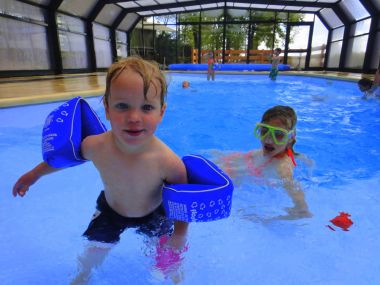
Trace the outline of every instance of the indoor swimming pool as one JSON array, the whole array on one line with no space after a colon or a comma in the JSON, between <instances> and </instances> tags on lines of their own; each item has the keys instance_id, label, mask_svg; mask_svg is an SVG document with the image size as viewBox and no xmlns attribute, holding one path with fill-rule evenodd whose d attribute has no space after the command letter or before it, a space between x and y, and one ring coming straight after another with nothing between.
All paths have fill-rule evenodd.
<instances>
[{"instance_id":1,"label":"indoor swimming pool","mask_svg":"<svg viewBox=\"0 0 380 285\"><path fill-rule=\"evenodd\" d=\"M275 105L288 105L294 108L298 117L296 150L315 162L310 166L300 161L295 169L295 178L300 182L313 217L293 220L270 219L285 213L283 209L292 205L284 190L254 183L249 177L237 185L233 195L231 216L227 219L206 223L191 223L188 236L189 248L184 255L180 270L181 284L196 285L210 284L311 285L375 285L380 284L379 242L380 230L375 223L380 212L380 100L363 100L355 82L279 74L277 81L272 81L265 75L216 75L216 81L207 81L205 74L168 74L169 88L166 114L156 134L179 155L199 154L213 160L216 153L244 152L261 147L253 132L254 127L265 110ZM88 163L61 171L42 178L23 198L12 197L12 188L18 177L41 161L41 135L45 117L62 102L0 109L0 154L2 161L0 165L1 180L0 203L0 285L70 284L77 270L77 257L83 250L84 242L81 235L86 228L94 211L95 202L103 186L95 167ZM172 278L165 278L158 272L142 238L131 230L127 230L101 266L93 272L89 284L137 284L173 284ZM337 227L332 230L327 225L341 212L350 213L353 224L346 232ZM86 99L109 129L100 97ZM190 87L184 90L181 83L185 80L190 81Z\"/></svg>"}]
</instances>

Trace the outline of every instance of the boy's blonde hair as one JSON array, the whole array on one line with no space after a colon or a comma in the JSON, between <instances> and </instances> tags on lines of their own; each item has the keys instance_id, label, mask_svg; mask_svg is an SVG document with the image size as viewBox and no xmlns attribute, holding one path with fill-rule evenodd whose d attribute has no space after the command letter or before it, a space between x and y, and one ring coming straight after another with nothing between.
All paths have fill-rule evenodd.
<instances>
[{"instance_id":1,"label":"boy's blonde hair","mask_svg":"<svg viewBox=\"0 0 380 285\"><path fill-rule=\"evenodd\" d=\"M109 68L107 73L106 82L106 89L104 97L104 101L106 106L108 106L110 94L110 89L112 81L118 77L123 71L127 70L131 70L137 73L142 77L144 86L144 97L146 98L147 93L149 88L152 84L155 88L157 93L160 92L160 96L161 106L163 106L166 100L167 89L167 85L166 81L165 76L161 70L156 62L152 61L145 60L137 56L132 56L117 62L113 63ZM159 86L156 86L158 82Z\"/></svg>"}]
</instances>

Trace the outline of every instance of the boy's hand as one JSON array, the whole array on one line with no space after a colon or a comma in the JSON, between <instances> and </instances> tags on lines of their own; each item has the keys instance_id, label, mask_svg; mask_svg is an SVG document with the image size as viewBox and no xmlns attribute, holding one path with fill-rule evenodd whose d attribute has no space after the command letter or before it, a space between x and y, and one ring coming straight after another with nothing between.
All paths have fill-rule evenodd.
<instances>
[{"instance_id":1,"label":"boy's hand","mask_svg":"<svg viewBox=\"0 0 380 285\"><path fill-rule=\"evenodd\" d=\"M14 197L16 197L18 195L22 197L24 196L29 189L29 187L37 181L39 177L35 175L32 171L30 171L21 176L15 184L12 192Z\"/></svg>"}]
</instances>

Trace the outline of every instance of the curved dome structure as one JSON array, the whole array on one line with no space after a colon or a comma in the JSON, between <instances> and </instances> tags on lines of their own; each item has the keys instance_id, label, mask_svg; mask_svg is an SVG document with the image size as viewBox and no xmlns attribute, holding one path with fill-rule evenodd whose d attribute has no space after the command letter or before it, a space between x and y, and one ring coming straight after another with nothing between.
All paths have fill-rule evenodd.
<instances>
[{"instance_id":1,"label":"curved dome structure","mask_svg":"<svg viewBox=\"0 0 380 285\"><path fill-rule=\"evenodd\" d=\"M73 73L71 72L91 72L103 70L118 58L134 54L154 59L164 66L174 63L203 63L203 54L210 49L218 50L218 60L222 63L268 63L257 57L262 56L257 50L269 51L279 46L283 49L283 62L297 68L308 70L312 69L357 72L372 72L378 68L380 52L380 21L379 16L380 2L376 0L252 0L233 1L207 0L137 0L133 1L119 0L28 0L5 0L0 3L1 44L0 49L0 76ZM210 30L218 37L212 38ZM240 36L240 44L235 43Z\"/></svg>"}]
</instances>

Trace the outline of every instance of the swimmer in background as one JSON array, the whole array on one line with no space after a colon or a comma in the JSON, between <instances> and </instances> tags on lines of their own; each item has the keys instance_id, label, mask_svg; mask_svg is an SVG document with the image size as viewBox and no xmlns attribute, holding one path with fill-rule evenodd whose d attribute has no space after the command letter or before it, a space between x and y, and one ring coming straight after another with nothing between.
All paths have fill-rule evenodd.
<instances>
[{"instance_id":1,"label":"swimmer in background","mask_svg":"<svg viewBox=\"0 0 380 285\"><path fill-rule=\"evenodd\" d=\"M276 48L272 55L269 58L272 64L270 73L269 74L269 78L271 78L271 80L276 80L278 73L278 66L281 60L280 55L282 50L280 49L282 48Z\"/></svg>"},{"instance_id":2,"label":"swimmer in background","mask_svg":"<svg viewBox=\"0 0 380 285\"><path fill-rule=\"evenodd\" d=\"M209 81L211 77L212 81L216 80L215 79L215 65L216 63L214 58L214 54L211 50L208 55L208 63L207 80Z\"/></svg>"},{"instance_id":3,"label":"swimmer in background","mask_svg":"<svg viewBox=\"0 0 380 285\"><path fill-rule=\"evenodd\" d=\"M184 88L185 89L190 87L190 85L189 81L186 81L186 80L182 82L182 88Z\"/></svg>"},{"instance_id":4,"label":"swimmer in background","mask_svg":"<svg viewBox=\"0 0 380 285\"><path fill-rule=\"evenodd\" d=\"M367 99L372 97L376 98L380 98L380 70L379 68L375 74L374 81L371 80L366 78L363 78L358 81L358 86L360 90L363 94L362 99Z\"/></svg>"},{"instance_id":5,"label":"swimmer in background","mask_svg":"<svg viewBox=\"0 0 380 285\"><path fill-rule=\"evenodd\" d=\"M252 150L246 153L232 153L218 159L221 167L232 179L235 183L239 177L250 176L263 177L268 179L275 178L279 178L282 185L291 199L294 206L290 208L286 208L288 215L277 217L280 219L295 219L311 217L312 215L309 210L306 202L304 193L298 181L294 181L293 172L296 162L294 156L299 156L293 149L296 139L296 127L297 117L295 112L291 107L285 106L276 106L269 109L263 114L261 122L256 124L255 131L256 138L260 139L262 147L260 150Z\"/></svg>"}]
</instances>

